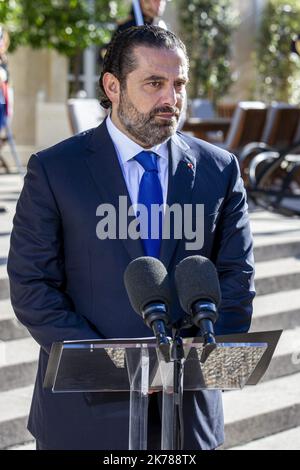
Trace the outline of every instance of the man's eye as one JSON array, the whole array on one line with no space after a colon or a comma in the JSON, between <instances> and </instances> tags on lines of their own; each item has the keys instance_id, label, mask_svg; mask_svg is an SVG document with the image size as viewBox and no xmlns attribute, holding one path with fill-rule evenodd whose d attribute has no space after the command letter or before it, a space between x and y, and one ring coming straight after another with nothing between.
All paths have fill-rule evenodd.
<instances>
[{"instance_id":1,"label":"man's eye","mask_svg":"<svg viewBox=\"0 0 300 470\"><path fill-rule=\"evenodd\" d=\"M161 83L157 81L155 82L150 82L149 84L154 88L159 88L159 87Z\"/></svg>"}]
</instances>

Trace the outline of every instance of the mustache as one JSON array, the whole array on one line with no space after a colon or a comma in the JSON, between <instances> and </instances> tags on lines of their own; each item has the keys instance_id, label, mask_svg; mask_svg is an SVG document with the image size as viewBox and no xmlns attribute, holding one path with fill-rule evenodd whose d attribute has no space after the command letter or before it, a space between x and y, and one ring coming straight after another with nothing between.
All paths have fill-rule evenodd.
<instances>
[{"instance_id":1,"label":"mustache","mask_svg":"<svg viewBox=\"0 0 300 470\"><path fill-rule=\"evenodd\" d=\"M178 117L180 114L180 113L179 109L175 107L165 106L166 107L162 107L154 109L150 114L150 117L153 117L158 114L165 113L170 113L174 114Z\"/></svg>"}]
</instances>

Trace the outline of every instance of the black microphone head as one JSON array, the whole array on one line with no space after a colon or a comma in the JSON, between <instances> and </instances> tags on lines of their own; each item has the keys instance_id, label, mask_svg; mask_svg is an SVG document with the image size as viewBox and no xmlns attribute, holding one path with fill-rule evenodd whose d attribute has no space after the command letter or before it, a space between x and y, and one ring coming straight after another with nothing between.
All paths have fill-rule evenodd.
<instances>
[{"instance_id":1,"label":"black microphone head","mask_svg":"<svg viewBox=\"0 0 300 470\"><path fill-rule=\"evenodd\" d=\"M164 265L156 258L144 256L146 257L140 257L132 261L127 267L124 274L124 281L128 296L133 309L140 315L143 315L144 307L152 302L157 302L165 304L169 308L171 301L171 293L169 283L168 273Z\"/></svg>"},{"instance_id":2,"label":"black microphone head","mask_svg":"<svg viewBox=\"0 0 300 470\"><path fill-rule=\"evenodd\" d=\"M221 299L221 294L217 271L213 263L208 259L202 256L196 255L185 258L176 266L175 275L175 281L178 295L181 307L186 313L191 314L192 306L196 301L203 300L212 301L217 307L220 303Z\"/></svg>"}]
</instances>

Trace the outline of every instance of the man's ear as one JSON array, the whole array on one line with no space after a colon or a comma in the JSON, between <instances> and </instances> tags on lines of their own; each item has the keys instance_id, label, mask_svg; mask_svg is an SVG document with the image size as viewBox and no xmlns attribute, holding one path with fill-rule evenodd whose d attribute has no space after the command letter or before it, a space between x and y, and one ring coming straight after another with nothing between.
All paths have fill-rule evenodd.
<instances>
[{"instance_id":1,"label":"man's ear","mask_svg":"<svg viewBox=\"0 0 300 470\"><path fill-rule=\"evenodd\" d=\"M113 104L119 104L120 88L120 83L118 79L111 73L110 72L106 72L103 76L103 77L102 81L105 92L108 97Z\"/></svg>"}]
</instances>

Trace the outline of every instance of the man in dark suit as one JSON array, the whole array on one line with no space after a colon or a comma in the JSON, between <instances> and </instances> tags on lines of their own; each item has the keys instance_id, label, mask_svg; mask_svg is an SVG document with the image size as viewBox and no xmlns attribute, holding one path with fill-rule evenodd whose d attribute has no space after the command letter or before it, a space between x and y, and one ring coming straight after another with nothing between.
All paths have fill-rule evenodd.
<instances>
[{"instance_id":1,"label":"man in dark suit","mask_svg":"<svg viewBox=\"0 0 300 470\"><path fill-rule=\"evenodd\" d=\"M99 127L75 136L51 148L33 155L29 162L23 190L17 205L8 264L12 303L17 317L41 346L38 371L29 421L29 429L36 438L40 449L126 449L128 445L129 393L95 393L53 394L42 386L52 343L56 341L104 338L149 337L152 333L130 306L123 282L123 274L130 261L145 254L159 257L172 275L178 262L189 255L200 254L211 259L217 267L222 293L222 302L216 327L216 334L247 332L250 325L254 292L252 239L249 226L245 191L236 158L227 152L202 141L176 132L180 113L185 99L188 76L188 61L185 46L174 34L154 26L143 26L125 31L116 37L108 49L100 82L102 105L111 110L110 115ZM128 203L155 203L204 205L204 244L196 251L187 247L185 238L153 239L145 237L120 239L113 237L99 240L96 229L99 219L96 212L99 205L109 203L118 210L119 196L126 196ZM185 392L183 407L185 434L184 449L212 449L222 444L224 428L221 395L218 391ZM159 395L153 394L149 426L150 448L159 449ZM174 320L184 315L174 292ZM184 332L189 337L198 333L193 327ZM198 222L193 214L193 225Z\"/></svg>"},{"instance_id":2,"label":"man in dark suit","mask_svg":"<svg viewBox=\"0 0 300 470\"><path fill-rule=\"evenodd\" d=\"M134 0L131 10L128 17L124 20L118 22L114 34L115 35L131 27L141 25L155 25L168 30L166 23L161 18L165 11L166 5L166 0ZM101 65L104 59L109 43L108 43L99 48L99 61Z\"/></svg>"},{"instance_id":3,"label":"man in dark suit","mask_svg":"<svg viewBox=\"0 0 300 470\"><path fill-rule=\"evenodd\" d=\"M143 22L146 25L155 25L167 29L165 24L161 17L164 13L166 5L166 0L140 0L140 10ZM134 7L133 5L128 18L123 21L119 22L116 31L118 33L124 31L130 27L138 25L137 19L135 13Z\"/></svg>"}]
</instances>

